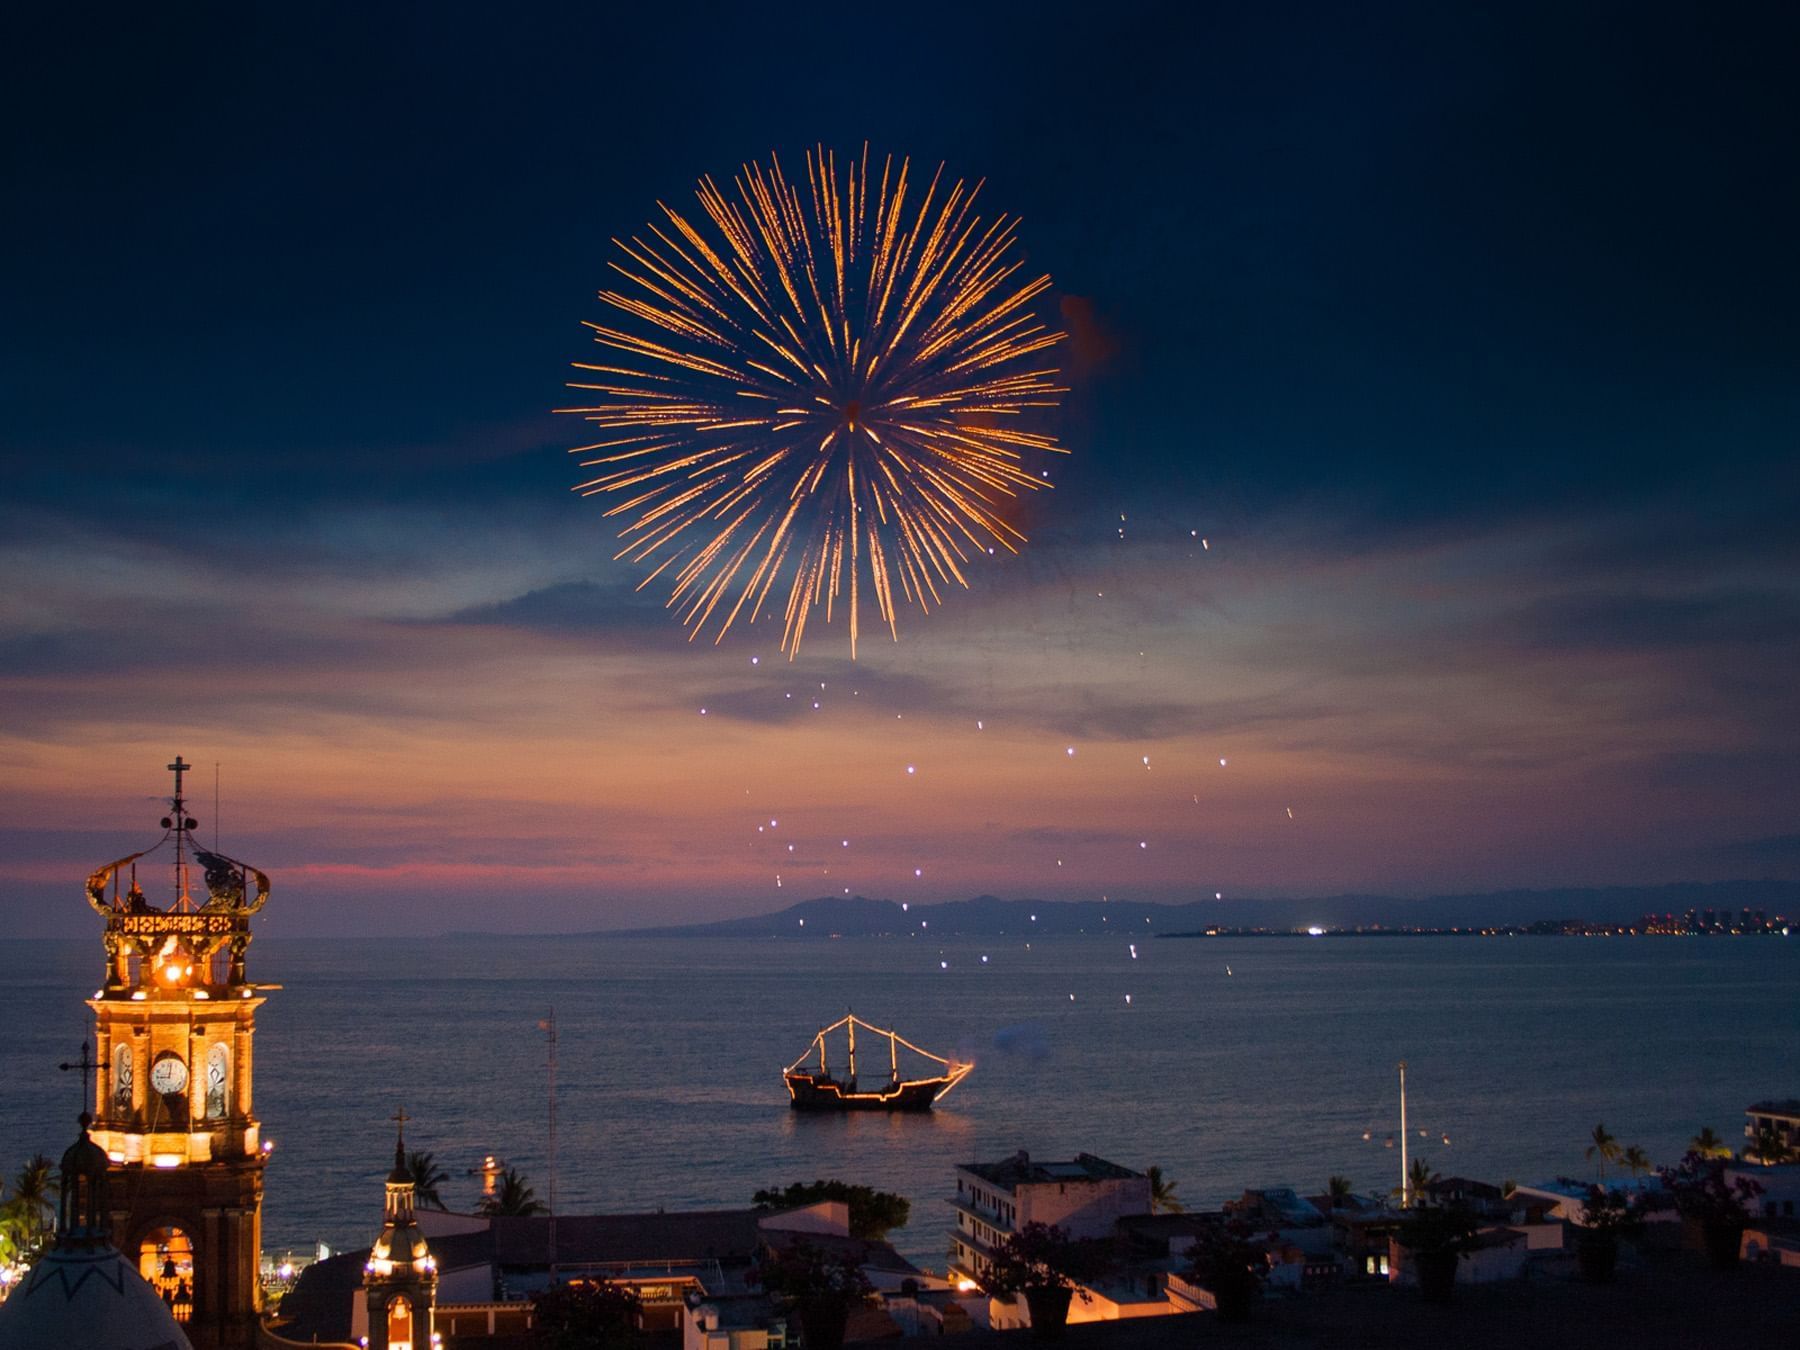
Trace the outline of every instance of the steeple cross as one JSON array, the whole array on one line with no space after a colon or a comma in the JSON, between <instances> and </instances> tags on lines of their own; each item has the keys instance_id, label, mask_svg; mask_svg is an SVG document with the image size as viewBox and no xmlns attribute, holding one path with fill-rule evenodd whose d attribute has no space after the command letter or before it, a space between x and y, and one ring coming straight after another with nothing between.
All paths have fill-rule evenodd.
<instances>
[{"instance_id":1,"label":"steeple cross","mask_svg":"<svg viewBox=\"0 0 1800 1350\"><path fill-rule=\"evenodd\" d=\"M406 1122L412 1118L405 1111L402 1105L391 1118L397 1122L402 1130Z\"/></svg>"},{"instance_id":2,"label":"steeple cross","mask_svg":"<svg viewBox=\"0 0 1800 1350\"><path fill-rule=\"evenodd\" d=\"M58 1065L59 1070L65 1071L78 1070L83 1073L83 1112L87 1111L87 1103L94 1100L94 1075L100 1066L93 1058L90 1042L83 1040L80 1060L75 1062L63 1062Z\"/></svg>"},{"instance_id":3,"label":"steeple cross","mask_svg":"<svg viewBox=\"0 0 1800 1350\"><path fill-rule=\"evenodd\" d=\"M176 801L180 802L183 798L182 780L183 774L194 766L185 763L179 753L175 762L166 767L175 774L175 790L174 794Z\"/></svg>"}]
</instances>

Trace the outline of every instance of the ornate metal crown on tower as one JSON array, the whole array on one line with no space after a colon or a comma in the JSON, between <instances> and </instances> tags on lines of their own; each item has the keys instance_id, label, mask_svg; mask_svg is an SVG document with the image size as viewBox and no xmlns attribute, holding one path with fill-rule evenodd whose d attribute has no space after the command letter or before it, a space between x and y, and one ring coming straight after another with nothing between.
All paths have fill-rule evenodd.
<instances>
[{"instance_id":1,"label":"ornate metal crown on tower","mask_svg":"<svg viewBox=\"0 0 1800 1350\"><path fill-rule=\"evenodd\" d=\"M114 990L137 985L138 978L171 989L222 984L237 987L245 982L244 954L251 938L249 918L262 909L270 894L269 876L245 863L200 846L192 834L199 822L187 813L182 776L193 768L178 757L168 768L176 775L170 813L160 820L165 833L156 844L105 865L89 876L84 893L91 906L106 919L107 987ZM171 846L175 895L161 908L151 902L138 882L137 861ZM194 871L199 868L206 898L194 898ZM228 950L228 969L216 971L217 957ZM121 892L122 876L129 874L129 888Z\"/></svg>"}]
</instances>

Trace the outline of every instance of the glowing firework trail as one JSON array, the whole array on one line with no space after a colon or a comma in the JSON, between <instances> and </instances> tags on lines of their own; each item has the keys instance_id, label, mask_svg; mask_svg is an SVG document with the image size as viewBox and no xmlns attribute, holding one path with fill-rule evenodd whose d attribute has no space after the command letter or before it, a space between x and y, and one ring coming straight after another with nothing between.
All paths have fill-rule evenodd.
<instances>
[{"instance_id":1,"label":"glowing firework trail","mask_svg":"<svg viewBox=\"0 0 1800 1350\"><path fill-rule=\"evenodd\" d=\"M642 585L667 573L674 583L669 603L693 635L783 610L782 650L794 656L813 608L846 609L853 656L865 584L889 633L897 637L897 601L929 611L974 556L1024 542L1001 512L1021 492L1049 486L1030 461L1061 447L1020 423L1030 410L1053 407L1063 391L1044 353L1064 336L1037 320L1031 304L1051 286L1048 276L1026 279L1014 254L1016 217L985 222L972 210L981 184L944 186L942 166L921 193L906 160L872 164L866 149L843 166L823 148L806 154L804 179L788 179L778 160L742 168L730 197L708 177L698 183L701 226L659 202L663 218L626 242L610 266L628 285L599 298L624 316L618 328L590 322L596 341L617 355L575 367L594 376L570 385L598 396L589 406L565 408L600 427L603 439L572 450L599 473L576 487L583 495L620 494L606 514L626 517L618 558L652 566Z\"/></svg>"}]
</instances>

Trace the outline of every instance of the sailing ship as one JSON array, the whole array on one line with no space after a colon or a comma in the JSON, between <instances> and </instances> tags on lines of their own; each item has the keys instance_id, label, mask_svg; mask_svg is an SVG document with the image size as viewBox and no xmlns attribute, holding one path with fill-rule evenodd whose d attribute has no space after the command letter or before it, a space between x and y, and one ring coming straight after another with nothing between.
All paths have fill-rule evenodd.
<instances>
[{"instance_id":1,"label":"sailing ship","mask_svg":"<svg viewBox=\"0 0 1800 1350\"><path fill-rule=\"evenodd\" d=\"M898 1036L895 1031L878 1027L850 1014L818 1032L804 1054L783 1072L793 1110L818 1112L862 1110L923 1112L964 1079L974 1066L935 1055ZM859 1085L856 1037L859 1029L867 1035L886 1040L889 1051L889 1071L879 1085ZM902 1079L898 1055L901 1047L942 1068L942 1072L919 1078ZM841 1079L831 1072L826 1038L843 1028L848 1042L847 1071Z\"/></svg>"}]
</instances>

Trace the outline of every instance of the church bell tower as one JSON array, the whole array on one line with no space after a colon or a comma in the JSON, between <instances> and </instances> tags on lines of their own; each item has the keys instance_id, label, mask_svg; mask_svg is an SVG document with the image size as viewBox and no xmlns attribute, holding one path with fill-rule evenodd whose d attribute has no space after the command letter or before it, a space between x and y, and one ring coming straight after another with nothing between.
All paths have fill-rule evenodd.
<instances>
[{"instance_id":1,"label":"church bell tower","mask_svg":"<svg viewBox=\"0 0 1800 1350\"><path fill-rule=\"evenodd\" d=\"M415 1180L408 1166L403 1135L405 1116L403 1108L395 1117L398 1124L394 1165L386 1180L383 1229L373 1245L363 1276L364 1321L368 1332L360 1341L370 1350L435 1350L441 1341L434 1331L437 1267L424 1236L416 1224Z\"/></svg>"},{"instance_id":2,"label":"church bell tower","mask_svg":"<svg viewBox=\"0 0 1800 1350\"><path fill-rule=\"evenodd\" d=\"M245 963L251 917L265 905L271 887L266 874L198 844L184 794L184 775L192 768L178 756L172 765L174 792L158 843L98 869L88 879L84 898L105 919L106 978L89 1003L95 1014L98 1068L91 1137L109 1159L113 1238L181 1323L197 1350L247 1350L254 1342L261 1303L259 1276L263 1174L268 1149L252 1106L255 1015L272 986L249 983ZM155 853L172 883L170 897L159 907L140 884L139 862Z\"/></svg>"}]
</instances>

